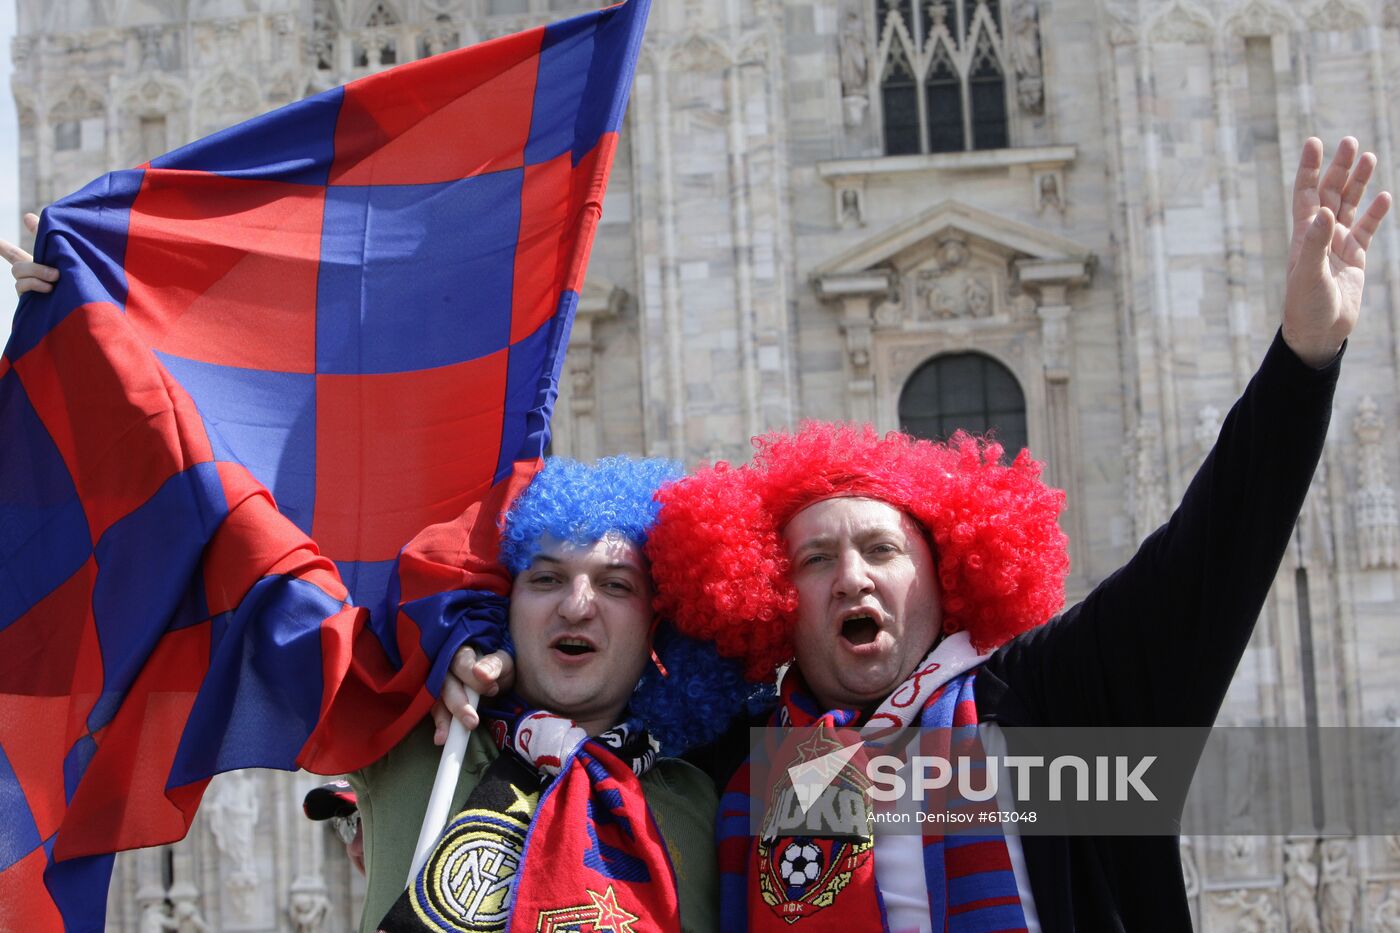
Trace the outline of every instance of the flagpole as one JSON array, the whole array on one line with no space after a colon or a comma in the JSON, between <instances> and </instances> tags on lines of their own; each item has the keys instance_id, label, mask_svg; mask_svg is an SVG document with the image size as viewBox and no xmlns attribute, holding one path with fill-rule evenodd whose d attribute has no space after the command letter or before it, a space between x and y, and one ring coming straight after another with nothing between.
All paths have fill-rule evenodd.
<instances>
[{"instance_id":1,"label":"flagpole","mask_svg":"<svg viewBox=\"0 0 1400 933\"><path fill-rule=\"evenodd\" d=\"M459 719L453 715L445 743L406 883L406 887L411 887L449 819L453 795L457 785L469 738L469 732ZM465 687L470 706L476 707L479 701L479 693Z\"/></svg>"}]
</instances>

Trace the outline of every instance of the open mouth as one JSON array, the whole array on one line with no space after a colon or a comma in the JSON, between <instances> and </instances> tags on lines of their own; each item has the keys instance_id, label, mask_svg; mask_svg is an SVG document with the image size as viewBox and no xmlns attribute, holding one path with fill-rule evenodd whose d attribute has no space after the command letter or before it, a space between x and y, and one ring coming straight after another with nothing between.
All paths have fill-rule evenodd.
<instances>
[{"instance_id":1,"label":"open mouth","mask_svg":"<svg viewBox=\"0 0 1400 933\"><path fill-rule=\"evenodd\" d=\"M879 632L879 626L875 616L866 614L857 614L843 620L841 630L841 637L854 646L862 646L874 642Z\"/></svg>"},{"instance_id":2,"label":"open mouth","mask_svg":"<svg viewBox=\"0 0 1400 933\"><path fill-rule=\"evenodd\" d=\"M581 639L565 637L556 642L553 647L568 656L575 657L595 652L597 649L590 643Z\"/></svg>"}]
</instances>

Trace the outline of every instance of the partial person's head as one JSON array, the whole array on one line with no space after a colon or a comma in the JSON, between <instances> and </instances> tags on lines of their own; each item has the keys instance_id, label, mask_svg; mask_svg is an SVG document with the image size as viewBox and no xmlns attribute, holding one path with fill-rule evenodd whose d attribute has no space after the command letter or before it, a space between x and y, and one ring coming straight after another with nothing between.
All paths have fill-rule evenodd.
<instances>
[{"instance_id":1,"label":"partial person's head","mask_svg":"<svg viewBox=\"0 0 1400 933\"><path fill-rule=\"evenodd\" d=\"M978 651L989 650L1049 618L1062 604L1068 545L1056 522L1064 496L1040 482L1040 467L1023 451L1009 467L1000 464L1001 446L961 434L940 445L893 432L882 437L870 428L808 422L797 432L757 437L754 461L736 469L719 463L662 491L663 512L647 546L662 608L685 634L714 640L722 655L742 661L750 678L769 676L792 659L818 701L829 707L866 708L877 704L904 681L941 636L966 630Z\"/></svg>"},{"instance_id":2,"label":"partial person's head","mask_svg":"<svg viewBox=\"0 0 1400 933\"><path fill-rule=\"evenodd\" d=\"M501 536L501 561L513 577L508 619L516 660L516 691L526 703L573 719L590 732L599 733L631 717L641 721L670 754L712 738L753 690L734 663L720 660L713 647L682 637L654 614L651 574L643 548L658 511L656 489L682 475L678 466L668 461L607 458L592 466L561 459L550 460L507 512ZM692 716L706 710L710 717L723 720L716 727L687 722L687 705ZM652 660L654 650L666 672L664 676Z\"/></svg>"}]
</instances>

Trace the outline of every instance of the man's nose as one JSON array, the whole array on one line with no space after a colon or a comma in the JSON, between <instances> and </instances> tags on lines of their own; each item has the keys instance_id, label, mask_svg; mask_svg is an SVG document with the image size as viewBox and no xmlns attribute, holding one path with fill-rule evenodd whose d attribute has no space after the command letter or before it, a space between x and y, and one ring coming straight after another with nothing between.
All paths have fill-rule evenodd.
<instances>
[{"instance_id":1,"label":"man's nose","mask_svg":"<svg viewBox=\"0 0 1400 933\"><path fill-rule=\"evenodd\" d=\"M855 549L846 549L837 556L837 571L833 584L833 593L838 597L845 598L873 591L873 583L869 574L869 567L863 556Z\"/></svg>"},{"instance_id":2,"label":"man's nose","mask_svg":"<svg viewBox=\"0 0 1400 933\"><path fill-rule=\"evenodd\" d=\"M562 617L571 622L578 622L592 617L596 611L596 595L591 582L585 574L571 579L569 589L560 604L559 612Z\"/></svg>"}]
</instances>

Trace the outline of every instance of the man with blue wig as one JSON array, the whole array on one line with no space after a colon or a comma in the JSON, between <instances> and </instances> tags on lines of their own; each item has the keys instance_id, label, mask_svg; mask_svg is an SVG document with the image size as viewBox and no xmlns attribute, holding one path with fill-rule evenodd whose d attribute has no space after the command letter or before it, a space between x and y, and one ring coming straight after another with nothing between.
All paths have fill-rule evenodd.
<instances>
[{"instance_id":1,"label":"man with blue wig","mask_svg":"<svg viewBox=\"0 0 1400 933\"><path fill-rule=\"evenodd\" d=\"M487 697L480 712L486 727L473 732L453 802L453 819L407 892L403 888L439 756L427 721L385 757L352 777L364 826L367 890L363 930L406 930L625 929L640 919L647 929L709 930L716 928L717 878L711 832L717 799L709 778L674 755L712 740L753 691L735 663L721 660L712 645L684 637L653 615L651 574L642 549L659 508L652 494L680 471L668 461L610 458L591 466L565 460L550 460L509 510L501 534L501 561L514 578L507 619L515 656L513 692ZM476 683L492 694L495 682L487 676Z\"/></svg>"}]
</instances>

